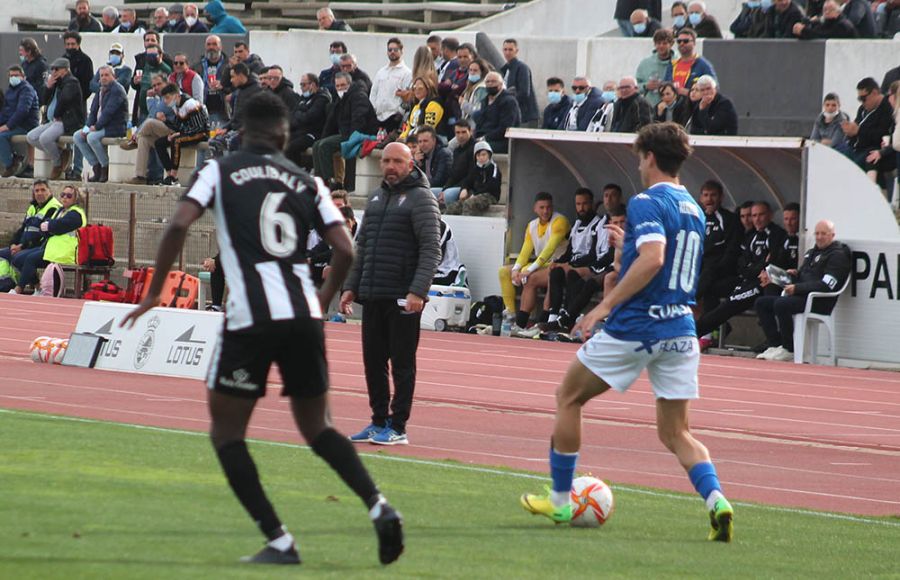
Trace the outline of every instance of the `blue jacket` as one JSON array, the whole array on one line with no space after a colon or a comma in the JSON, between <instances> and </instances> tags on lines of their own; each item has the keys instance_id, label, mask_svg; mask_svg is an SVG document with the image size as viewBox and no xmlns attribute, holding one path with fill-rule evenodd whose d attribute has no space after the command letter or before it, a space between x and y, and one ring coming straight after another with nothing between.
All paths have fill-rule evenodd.
<instances>
[{"instance_id":1,"label":"blue jacket","mask_svg":"<svg viewBox=\"0 0 900 580\"><path fill-rule=\"evenodd\" d=\"M215 24L210 31L211 34L245 34L247 30L238 18L228 15L222 3L218 0L212 0L206 4L204 9Z\"/></svg>"},{"instance_id":2,"label":"blue jacket","mask_svg":"<svg viewBox=\"0 0 900 580\"><path fill-rule=\"evenodd\" d=\"M36 91L25 79L16 87L9 86L5 94L5 100L0 115L0 125L6 125L11 129L18 129L31 130L39 124L40 116L40 107Z\"/></svg>"},{"instance_id":3,"label":"blue jacket","mask_svg":"<svg viewBox=\"0 0 900 580\"><path fill-rule=\"evenodd\" d=\"M576 124L577 130L582 132L586 131L590 123L606 103L602 96L602 91L597 87L592 87L588 94L586 101L578 108ZM569 111L574 105L574 102L570 99L570 104L564 111L560 111L560 124L558 129L563 130L567 130L566 123Z\"/></svg>"},{"instance_id":4,"label":"blue jacket","mask_svg":"<svg viewBox=\"0 0 900 580\"><path fill-rule=\"evenodd\" d=\"M102 89L94 99L91 106L91 110L86 125L95 126L97 130L106 129L105 137L125 137L128 117L128 103L124 88L117 81L109 85L106 89ZM102 111L98 111L101 99L104 101Z\"/></svg>"},{"instance_id":5,"label":"blue jacket","mask_svg":"<svg viewBox=\"0 0 900 580\"><path fill-rule=\"evenodd\" d=\"M712 64L708 60L698 56L692 65L691 70L684 88L690 89L699 77L705 75L709 75L716 79L717 77ZM678 61L674 60L667 67L664 81L673 81L673 64Z\"/></svg>"}]
</instances>

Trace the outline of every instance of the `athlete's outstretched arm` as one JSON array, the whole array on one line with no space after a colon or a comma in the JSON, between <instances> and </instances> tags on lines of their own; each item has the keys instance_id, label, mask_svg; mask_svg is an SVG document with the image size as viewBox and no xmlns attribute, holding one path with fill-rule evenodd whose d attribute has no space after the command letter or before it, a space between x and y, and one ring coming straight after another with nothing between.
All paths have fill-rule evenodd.
<instances>
[{"instance_id":1,"label":"athlete's outstretched arm","mask_svg":"<svg viewBox=\"0 0 900 580\"><path fill-rule=\"evenodd\" d=\"M142 302L121 321L120 326L132 327L139 317L157 304L162 289L172 265L181 252L190 225L202 216L204 210L198 203L192 200L183 200L178 203L175 213L161 240L156 259L154 273L149 290Z\"/></svg>"},{"instance_id":2,"label":"athlete's outstretched arm","mask_svg":"<svg viewBox=\"0 0 900 580\"><path fill-rule=\"evenodd\" d=\"M601 303L584 316L573 332L580 330L585 339L589 337L596 323L606 318L614 307L629 299L645 287L656 275L663 266L665 259L665 242L645 242L640 246L637 257L623 278L618 281L614 289L604 297Z\"/></svg>"},{"instance_id":3,"label":"athlete's outstretched arm","mask_svg":"<svg viewBox=\"0 0 900 580\"><path fill-rule=\"evenodd\" d=\"M353 263L354 254L353 243L344 224L340 223L331 225L324 233L325 240L332 249L332 256L329 273L318 293L318 297L323 310L327 309L334 296L340 289Z\"/></svg>"}]
</instances>

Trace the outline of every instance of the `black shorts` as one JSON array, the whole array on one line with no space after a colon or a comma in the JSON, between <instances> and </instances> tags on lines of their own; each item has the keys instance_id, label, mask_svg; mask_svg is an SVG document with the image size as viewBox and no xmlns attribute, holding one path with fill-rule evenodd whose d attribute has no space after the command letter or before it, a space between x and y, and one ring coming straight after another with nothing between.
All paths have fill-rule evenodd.
<instances>
[{"instance_id":1,"label":"black shorts","mask_svg":"<svg viewBox=\"0 0 900 580\"><path fill-rule=\"evenodd\" d=\"M266 394L266 383L272 363L278 364L283 383L282 396L309 398L323 395L328 389L328 372L325 351L323 324L321 320L309 319L297 319L239 331L224 331L211 364L207 379L207 385L211 390L245 398L260 398Z\"/></svg>"}]
</instances>

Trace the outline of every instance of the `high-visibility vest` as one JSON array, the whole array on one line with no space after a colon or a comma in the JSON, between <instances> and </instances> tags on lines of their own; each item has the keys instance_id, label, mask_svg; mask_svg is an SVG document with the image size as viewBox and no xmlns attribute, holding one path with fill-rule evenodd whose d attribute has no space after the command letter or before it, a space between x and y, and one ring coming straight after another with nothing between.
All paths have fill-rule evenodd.
<instances>
[{"instance_id":1,"label":"high-visibility vest","mask_svg":"<svg viewBox=\"0 0 900 580\"><path fill-rule=\"evenodd\" d=\"M62 264L76 264L77 259L78 237L78 230L87 224L87 220L85 212L78 205L74 205L67 209L64 208L58 211L55 219L60 219L70 211L75 211L80 214L82 221L81 226L67 233L63 234L54 235L49 238L46 244L44 252L43 259L48 262Z\"/></svg>"},{"instance_id":2,"label":"high-visibility vest","mask_svg":"<svg viewBox=\"0 0 900 580\"><path fill-rule=\"evenodd\" d=\"M51 196L44 206L40 208L33 204L30 204L26 212L26 221L33 217L43 218L49 210L53 209L57 210L63 206L57 198ZM39 232L39 225L33 225L29 224L25 226L24 234L31 233L35 233Z\"/></svg>"}]
</instances>

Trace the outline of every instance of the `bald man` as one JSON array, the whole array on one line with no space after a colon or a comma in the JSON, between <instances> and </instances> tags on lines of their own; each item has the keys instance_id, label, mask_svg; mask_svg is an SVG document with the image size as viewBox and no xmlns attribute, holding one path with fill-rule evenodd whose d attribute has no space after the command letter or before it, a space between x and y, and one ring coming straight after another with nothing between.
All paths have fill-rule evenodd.
<instances>
[{"instance_id":1,"label":"bald man","mask_svg":"<svg viewBox=\"0 0 900 580\"><path fill-rule=\"evenodd\" d=\"M652 122L653 118L652 107L648 101L639 94L639 88L636 78L632 76L622 78L616 88L618 97L614 104L611 132L634 133Z\"/></svg>"},{"instance_id":2,"label":"bald man","mask_svg":"<svg viewBox=\"0 0 900 580\"><path fill-rule=\"evenodd\" d=\"M357 233L357 259L345 285L340 304L342 313L351 315L354 300L364 305L362 317L362 342L365 373L372 415L370 424L350 438L354 442L387 445L401 445L409 443L406 428L411 411L415 382L420 318L434 274L441 258L440 241L440 215L437 203L423 172L414 165L412 153L405 144L394 142L384 148L380 164L384 181L369 197L364 219ZM391 396L388 375L389 360L395 393Z\"/></svg>"},{"instance_id":3,"label":"bald man","mask_svg":"<svg viewBox=\"0 0 900 580\"><path fill-rule=\"evenodd\" d=\"M835 292L841 290L850 274L851 254L847 245L835 240L835 227L832 221L822 220L815 225L815 246L806 253L799 271L788 270L795 282L784 286L784 296L764 296L757 299L755 306L762 327L766 335L769 348L757 357L764 360L793 361L793 315L804 312L807 296L811 292ZM812 311L819 314L831 314L838 297L814 299Z\"/></svg>"}]
</instances>

